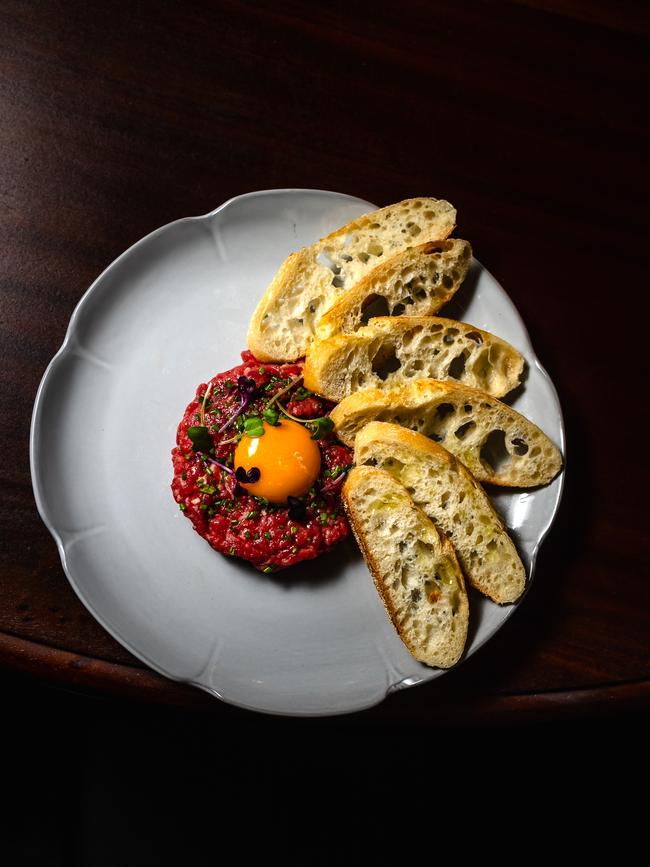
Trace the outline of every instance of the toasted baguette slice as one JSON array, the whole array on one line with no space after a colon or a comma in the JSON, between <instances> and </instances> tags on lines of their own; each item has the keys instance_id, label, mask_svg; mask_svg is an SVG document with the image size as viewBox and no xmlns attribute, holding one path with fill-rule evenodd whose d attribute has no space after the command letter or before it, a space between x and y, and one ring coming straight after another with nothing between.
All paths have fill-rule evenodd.
<instances>
[{"instance_id":1,"label":"toasted baguette slice","mask_svg":"<svg viewBox=\"0 0 650 867\"><path fill-rule=\"evenodd\" d=\"M284 262L256 308L248 331L248 347L259 360L293 360L304 356L320 316L337 298L360 280L378 264L413 245L446 238L455 226L456 211L447 201L428 198L415 198L398 203L363 216L322 239L313 245L290 255Z\"/></svg>"},{"instance_id":2,"label":"toasted baguette slice","mask_svg":"<svg viewBox=\"0 0 650 867\"><path fill-rule=\"evenodd\" d=\"M481 391L454 383L425 379L397 389L370 389L354 393L337 405L331 413L337 435L345 444L352 446L356 435L363 426L373 420L392 422L416 430L440 443L464 463L478 481L510 487L531 487L546 484L556 476L562 467L562 458L558 449L539 428L510 407Z\"/></svg>"},{"instance_id":3,"label":"toasted baguette slice","mask_svg":"<svg viewBox=\"0 0 650 867\"><path fill-rule=\"evenodd\" d=\"M315 340L309 350L303 372L305 387L337 402L352 393L364 388L393 388L421 378L453 379L465 385L481 389L496 397L504 396L518 384L524 365L524 358L513 347L498 337L467 324L443 318L402 316L398 317L378 317L352 335L340 334L325 340Z\"/></svg>"},{"instance_id":4,"label":"toasted baguette slice","mask_svg":"<svg viewBox=\"0 0 650 867\"><path fill-rule=\"evenodd\" d=\"M360 465L368 464L385 470L403 484L415 503L451 541L468 583L498 604L512 603L518 599L525 587L525 571L514 545L486 494L470 473L449 451L420 434L397 425L372 421L358 432L355 441L355 464Z\"/></svg>"},{"instance_id":5,"label":"toasted baguette slice","mask_svg":"<svg viewBox=\"0 0 650 867\"><path fill-rule=\"evenodd\" d=\"M425 244L400 253L378 266L347 292L325 312L317 324L316 331L318 339L325 339L339 333L353 333L368 321L370 316L391 315L421 316L434 314L453 297L465 278L471 261L472 250L469 242L459 239L449 240Z\"/></svg>"},{"instance_id":6,"label":"toasted baguette slice","mask_svg":"<svg viewBox=\"0 0 650 867\"><path fill-rule=\"evenodd\" d=\"M384 605L403 642L415 658L431 666L446 668L455 664L461 656L465 645L468 625L468 602L462 574L451 543L440 535L426 515L415 506L403 486L382 470L369 467L361 467L351 470L343 488L342 499L353 529Z\"/></svg>"}]
</instances>

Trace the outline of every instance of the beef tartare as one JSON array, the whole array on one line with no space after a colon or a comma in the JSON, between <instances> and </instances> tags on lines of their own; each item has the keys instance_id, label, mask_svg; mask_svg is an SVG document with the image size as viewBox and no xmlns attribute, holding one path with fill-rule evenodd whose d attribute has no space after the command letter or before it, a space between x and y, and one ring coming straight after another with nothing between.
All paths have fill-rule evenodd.
<instances>
[{"instance_id":1,"label":"beef tartare","mask_svg":"<svg viewBox=\"0 0 650 867\"><path fill-rule=\"evenodd\" d=\"M242 352L243 363L198 386L195 397L188 406L177 430L177 445L172 451L174 476L171 489L181 511L191 520L195 530L221 554L243 558L267 574L325 553L351 532L340 503L340 489L352 461L352 451L335 439L328 413L334 405L302 387L302 363L274 364L258 362L250 352Z\"/></svg>"}]
</instances>

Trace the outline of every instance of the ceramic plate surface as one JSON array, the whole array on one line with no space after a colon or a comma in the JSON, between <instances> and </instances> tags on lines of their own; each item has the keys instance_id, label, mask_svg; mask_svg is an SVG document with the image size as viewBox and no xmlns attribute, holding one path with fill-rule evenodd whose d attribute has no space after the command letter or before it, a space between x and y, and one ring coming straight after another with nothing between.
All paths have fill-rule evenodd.
<instances>
[{"instance_id":1,"label":"ceramic plate surface","mask_svg":"<svg viewBox=\"0 0 650 867\"><path fill-rule=\"evenodd\" d=\"M313 190L271 190L236 197L206 216L179 220L148 235L112 263L87 291L73 314L65 341L44 375L34 406L30 444L33 482L39 512L57 542L66 574L80 599L101 624L131 652L164 676L197 685L230 703L267 712L300 715L348 713L378 703L391 691L434 679L444 672L425 667L411 657L390 625L361 556L351 540L333 553L271 577L214 552L179 511L170 491L176 428L199 383L238 363L253 309L287 253L310 243L376 206L346 195ZM563 420L555 389L534 353L522 321L501 286L475 261L464 286L446 312L507 339L526 356L529 376L512 405L540 426L564 452ZM561 496L562 476L539 491L499 493L494 500L512 533L531 578L538 548L554 517ZM471 619L467 654L472 654L501 627L516 606L500 607L471 593Z\"/></svg>"}]
</instances>

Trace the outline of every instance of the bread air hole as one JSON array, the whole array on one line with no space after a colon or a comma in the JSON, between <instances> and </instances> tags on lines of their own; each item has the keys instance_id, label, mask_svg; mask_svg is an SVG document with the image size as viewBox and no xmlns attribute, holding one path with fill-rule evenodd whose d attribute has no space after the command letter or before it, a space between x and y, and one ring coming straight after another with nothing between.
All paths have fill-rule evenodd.
<instances>
[{"instance_id":1,"label":"bread air hole","mask_svg":"<svg viewBox=\"0 0 650 867\"><path fill-rule=\"evenodd\" d=\"M370 319L380 316L388 316L390 312L389 309L387 299L379 294L373 293L365 298L361 305L361 325L367 325Z\"/></svg>"},{"instance_id":2,"label":"bread air hole","mask_svg":"<svg viewBox=\"0 0 650 867\"><path fill-rule=\"evenodd\" d=\"M467 338L475 342L480 345L483 341L481 334L477 331L471 331L466 334Z\"/></svg>"},{"instance_id":3,"label":"bread air hole","mask_svg":"<svg viewBox=\"0 0 650 867\"><path fill-rule=\"evenodd\" d=\"M363 465L365 466L369 466L373 467L377 466L377 461L376 459L371 457L363 461Z\"/></svg>"},{"instance_id":4,"label":"bread air hole","mask_svg":"<svg viewBox=\"0 0 650 867\"><path fill-rule=\"evenodd\" d=\"M331 285L335 287L336 288L343 288L345 284L344 285L344 280L340 276L336 276L331 280Z\"/></svg>"},{"instance_id":5,"label":"bread air hole","mask_svg":"<svg viewBox=\"0 0 650 867\"><path fill-rule=\"evenodd\" d=\"M405 332L402 337L402 345L407 348L411 343L416 335L420 334L423 329L423 326L417 326Z\"/></svg>"},{"instance_id":6,"label":"bread air hole","mask_svg":"<svg viewBox=\"0 0 650 867\"><path fill-rule=\"evenodd\" d=\"M476 422L470 421L463 424L458 428L454 432L455 436L460 440L464 438L469 431L476 427Z\"/></svg>"},{"instance_id":7,"label":"bread air hole","mask_svg":"<svg viewBox=\"0 0 650 867\"><path fill-rule=\"evenodd\" d=\"M447 345L452 345L455 341L455 337L459 334L459 330L455 328L448 328L442 341Z\"/></svg>"},{"instance_id":8,"label":"bread air hole","mask_svg":"<svg viewBox=\"0 0 650 867\"><path fill-rule=\"evenodd\" d=\"M396 316L402 316L405 310L405 306L403 303L399 303L394 306L389 315Z\"/></svg>"},{"instance_id":9,"label":"bread air hole","mask_svg":"<svg viewBox=\"0 0 650 867\"><path fill-rule=\"evenodd\" d=\"M513 450L516 455L521 456L525 455L528 452L529 448L527 444L523 439L519 438L512 438L511 442L513 446Z\"/></svg>"},{"instance_id":10,"label":"bread air hole","mask_svg":"<svg viewBox=\"0 0 650 867\"><path fill-rule=\"evenodd\" d=\"M429 433L429 437L440 443L446 434L446 426L447 420L455 413L455 406L450 403L441 403L436 408L432 423L432 428Z\"/></svg>"},{"instance_id":11,"label":"bread air hole","mask_svg":"<svg viewBox=\"0 0 650 867\"><path fill-rule=\"evenodd\" d=\"M494 474L499 474L508 464L512 459L506 448L505 441L505 431L497 429L490 432L483 444L479 454L479 458L482 464L490 471Z\"/></svg>"},{"instance_id":12,"label":"bread air hole","mask_svg":"<svg viewBox=\"0 0 650 867\"><path fill-rule=\"evenodd\" d=\"M466 358L465 352L461 353L452 360L448 367L448 376L457 380L461 379L465 370Z\"/></svg>"},{"instance_id":13,"label":"bread air hole","mask_svg":"<svg viewBox=\"0 0 650 867\"><path fill-rule=\"evenodd\" d=\"M444 275L442 281L443 287L447 289L451 289L453 286L454 281L450 275Z\"/></svg>"}]
</instances>

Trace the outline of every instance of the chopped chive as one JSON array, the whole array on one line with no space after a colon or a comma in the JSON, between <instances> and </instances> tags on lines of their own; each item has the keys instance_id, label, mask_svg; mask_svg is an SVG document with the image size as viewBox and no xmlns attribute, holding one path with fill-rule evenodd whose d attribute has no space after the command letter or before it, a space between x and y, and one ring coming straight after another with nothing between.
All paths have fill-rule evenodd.
<instances>
[{"instance_id":1,"label":"chopped chive","mask_svg":"<svg viewBox=\"0 0 650 867\"><path fill-rule=\"evenodd\" d=\"M320 515L320 519L322 524L324 525L327 523L328 517L327 513L325 512L321 512Z\"/></svg>"},{"instance_id":2,"label":"chopped chive","mask_svg":"<svg viewBox=\"0 0 650 867\"><path fill-rule=\"evenodd\" d=\"M230 556L234 556L235 554L235 547L233 546L232 545L229 551Z\"/></svg>"},{"instance_id":3,"label":"chopped chive","mask_svg":"<svg viewBox=\"0 0 650 867\"><path fill-rule=\"evenodd\" d=\"M298 533L298 528L294 526L291 526L290 530L291 534L295 534L294 535Z\"/></svg>"},{"instance_id":4,"label":"chopped chive","mask_svg":"<svg viewBox=\"0 0 650 867\"><path fill-rule=\"evenodd\" d=\"M264 534L264 538L268 541L272 540L272 536L270 532L266 531Z\"/></svg>"},{"instance_id":5,"label":"chopped chive","mask_svg":"<svg viewBox=\"0 0 650 867\"><path fill-rule=\"evenodd\" d=\"M182 503L179 504L179 509L183 512L185 512L187 507L186 508L186 504Z\"/></svg>"},{"instance_id":6,"label":"chopped chive","mask_svg":"<svg viewBox=\"0 0 650 867\"><path fill-rule=\"evenodd\" d=\"M264 574L269 574L273 572L273 567L271 566L267 566L262 570Z\"/></svg>"}]
</instances>

